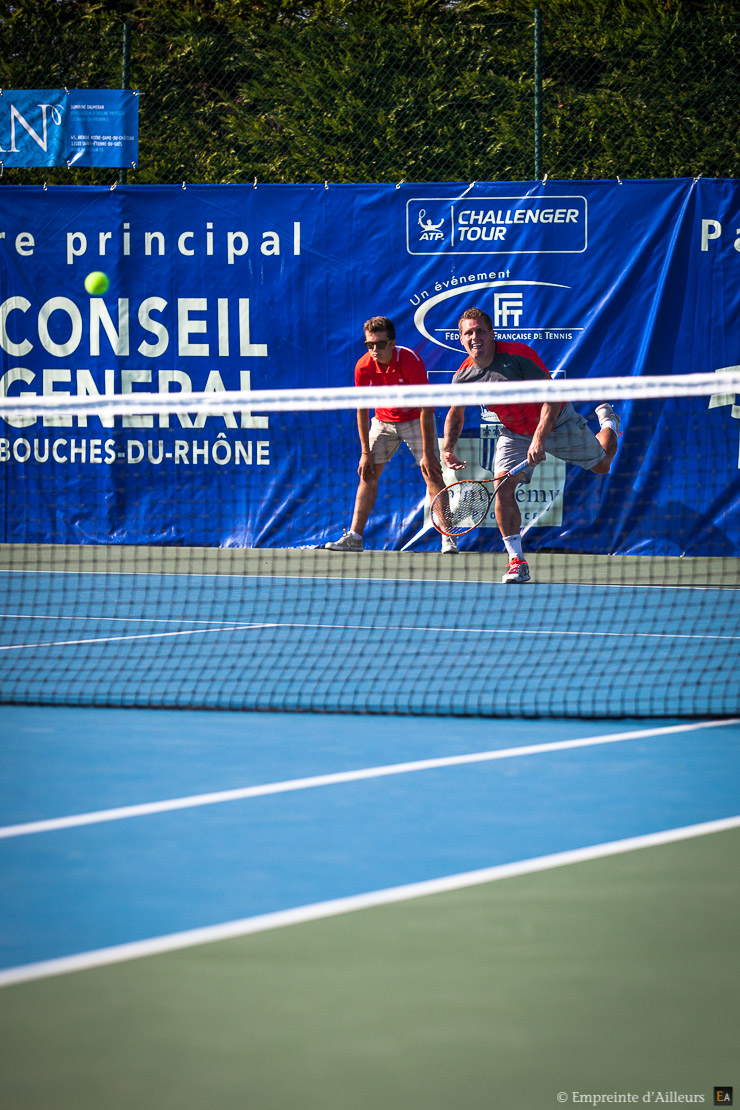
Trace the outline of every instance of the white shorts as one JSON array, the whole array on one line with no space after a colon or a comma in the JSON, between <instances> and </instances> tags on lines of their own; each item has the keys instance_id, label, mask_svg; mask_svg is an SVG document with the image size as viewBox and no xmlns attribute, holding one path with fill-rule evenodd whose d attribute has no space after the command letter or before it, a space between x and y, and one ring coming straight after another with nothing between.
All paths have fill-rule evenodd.
<instances>
[{"instance_id":1,"label":"white shorts","mask_svg":"<svg viewBox=\"0 0 740 1110\"><path fill-rule=\"evenodd\" d=\"M577 413L572 404L568 401L545 442L547 453L567 462L590 470L605 457L605 451L583 417ZM513 432L503 426L498 438L495 457L495 475L511 470L526 459L532 437ZM534 467L527 467L521 474L521 481L528 483L531 479Z\"/></svg>"},{"instance_id":2,"label":"white shorts","mask_svg":"<svg viewBox=\"0 0 740 1110\"><path fill-rule=\"evenodd\" d=\"M402 443L406 443L410 450L417 465L420 464L423 452L420 418L401 422L385 422L373 417L370 427L369 437L370 449L375 462L383 465L391 459ZM439 450L436 435L434 441L434 453L439 457Z\"/></svg>"}]
</instances>

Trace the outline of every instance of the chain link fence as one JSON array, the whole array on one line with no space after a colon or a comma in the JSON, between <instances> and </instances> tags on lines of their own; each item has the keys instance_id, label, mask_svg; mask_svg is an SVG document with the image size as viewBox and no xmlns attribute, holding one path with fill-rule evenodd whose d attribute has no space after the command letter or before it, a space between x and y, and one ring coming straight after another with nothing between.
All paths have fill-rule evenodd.
<instances>
[{"instance_id":1,"label":"chain link fence","mask_svg":"<svg viewBox=\"0 0 740 1110\"><path fill-rule=\"evenodd\" d=\"M740 177L740 18L729 5L709 3L676 15L671 5L645 5L641 19L619 6L596 17L587 5L565 4L541 12L511 3L492 5L492 12L458 13L455 7L390 23L368 15L296 16L273 20L157 15L122 22L91 5L78 19L52 18L34 21L0 14L0 84L5 88L138 88L140 92L139 164L124 171L74 168L4 169L0 184L49 183L249 183L366 182L573 179L619 177Z\"/></svg>"}]
</instances>

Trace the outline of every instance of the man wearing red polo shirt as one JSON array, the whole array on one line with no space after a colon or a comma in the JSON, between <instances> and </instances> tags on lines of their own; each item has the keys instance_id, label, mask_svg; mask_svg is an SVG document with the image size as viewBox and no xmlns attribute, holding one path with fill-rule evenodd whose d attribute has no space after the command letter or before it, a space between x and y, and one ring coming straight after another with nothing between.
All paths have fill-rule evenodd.
<instances>
[{"instance_id":1,"label":"man wearing red polo shirt","mask_svg":"<svg viewBox=\"0 0 740 1110\"><path fill-rule=\"evenodd\" d=\"M393 456L402 443L406 443L421 469L430 497L434 497L443 487L436 428L433 408L376 408L374 418L370 421L368 407L357 411L358 432L361 446L361 456L358 467L359 479L351 527L339 540L326 543L326 549L333 551L362 552L365 525L376 500L379 481L385 465ZM366 354L355 365L355 385L359 387L428 383L427 374L422 359L409 348L396 346L394 325L390 319L377 315L364 324ZM444 536L442 540L442 553L457 553L457 546L453 538Z\"/></svg>"}]
</instances>

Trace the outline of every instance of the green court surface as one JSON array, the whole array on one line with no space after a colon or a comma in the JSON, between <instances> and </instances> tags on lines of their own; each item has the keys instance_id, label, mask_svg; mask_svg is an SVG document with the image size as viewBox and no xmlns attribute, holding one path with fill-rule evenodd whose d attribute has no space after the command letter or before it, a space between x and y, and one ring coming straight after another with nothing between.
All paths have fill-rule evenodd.
<instances>
[{"instance_id":1,"label":"green court surface","mask_svg":"<svg viewBox=\"0 0 740 1110\"><path fill-rule=\"evenodd\" d=\"M0 570L74 573L110 573L271 576L305 577L308 581L316 577L398 579L428 579L469 582L500 582L505 556L489 552L463 551L454 559L442 558L435 552L364 551L350 558L320 549L270 549L166 547L114 545L109 547L90 545L1 544L0 549ZM536 582L620 585L659 585L728 588L740 588L740 566L736 558L681 558L662 556L532 553L527 556Z\"/></svg>"},{"instance_id":2,"label":"green court surface","mask_svg":"<svg viewBox=\"0 0 740 1110\"><path fill-rule=\"evenodd\" d=\"M740 865L740 830L731 830L405 902L102 968L8 987L0 992L0 1104L4 1110L237 1110L491 1110L526 1110L599 1103L712 1103L713 1086L740 1084Z\"/></svg>"}]
</instances>

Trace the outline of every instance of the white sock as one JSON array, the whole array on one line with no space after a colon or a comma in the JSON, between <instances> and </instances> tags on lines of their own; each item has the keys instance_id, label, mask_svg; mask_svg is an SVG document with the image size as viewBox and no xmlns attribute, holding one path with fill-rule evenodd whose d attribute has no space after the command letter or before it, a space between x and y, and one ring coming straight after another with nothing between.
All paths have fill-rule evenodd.
<instances>
[{"instance_id":1,"label":"white sock","mask_svg":"<svg viewBox=\"0 0 740 1110\"><path fill-rule=\"evenodd\" d=\"M617 422L613 412L614 411L609 408L604 407L605 411L601 414L599 410L603 406L598 406L595 411L599 421L601 429L608 428L612 430L616 435L618 432Z\"/></svg>"},{"instance_id":2,"label":"white sock","mask_svg":"<svg viewBox=\"0 0 740 1110\"><path fill-rule=\"evenodd\" d=\"M362 539L362 535L354 530L350 530L349 535L354 538L360 540Z\"/></svg>"},{"instance_id":3,"label":"white sock","mask_svg":"<svg viewBox=\"0 0 740 1110\"><path fill-rule=\"evenodd\" d=\"M522 544L521 533L516 533L518 534L502 538L511 560L516 557L520 559L523 557L522 552Z\"/></svg>"}]
</instances>

